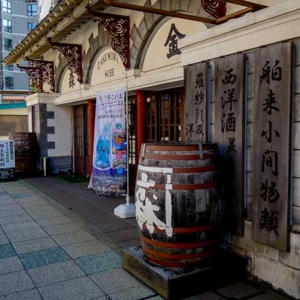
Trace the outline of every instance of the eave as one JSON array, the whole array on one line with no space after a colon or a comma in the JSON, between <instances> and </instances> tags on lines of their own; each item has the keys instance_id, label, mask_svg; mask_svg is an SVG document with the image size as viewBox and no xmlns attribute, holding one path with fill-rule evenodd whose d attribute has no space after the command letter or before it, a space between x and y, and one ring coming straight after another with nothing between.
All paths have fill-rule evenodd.
<instances>
[{"instance_id":1,"label":"eave","mask_svg":"<svg viewBox=\"0 0 300 300\"><path fill-rule=\"evenodd\" d=\"M87 5L93 10L99 12L103 12L110 7L114 7L124 9L125 14L129 10L133 10L148 13L150 13L208 23L214 25L218 25L227 21L230 19L235 18L247 13L265 8L266 6L248 1L240 0L219 0L219 1L241 6L243 9L232 14L218 19L201 17L172 11L168 11L147 6L134 5L123 1L101 0L61 0L49 13L8 55L3 61L4 65L15 63L19 63L24 60L29 59L39 59L46 52L52 48L49 39L53 42L60 42L91 19L86 10Z\"/></svg>"}]
</instances>

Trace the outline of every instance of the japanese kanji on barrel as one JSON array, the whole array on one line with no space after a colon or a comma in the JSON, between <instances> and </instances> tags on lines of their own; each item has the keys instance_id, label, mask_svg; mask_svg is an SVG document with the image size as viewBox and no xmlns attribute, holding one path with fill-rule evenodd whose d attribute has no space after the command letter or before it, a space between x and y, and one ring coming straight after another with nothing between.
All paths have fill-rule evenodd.
<instances>
[{"instance_id":1,"label":"japanese kanji on barrel","mask_svg":"<svg viewBox=\"0 0 300 300\"><path fill-rule=\"evenodd\" d=\"M206 265L210 261L217 242L217 229L223 215L223 206L218 180L218 148L216 144L197 144L179 143L177 144L143 144L137 174L135 197L136 201L136 218L139 226L141 242L145 258L151 262L161 266L178 268L193 265Z\"/></svg>"}]
</instances>

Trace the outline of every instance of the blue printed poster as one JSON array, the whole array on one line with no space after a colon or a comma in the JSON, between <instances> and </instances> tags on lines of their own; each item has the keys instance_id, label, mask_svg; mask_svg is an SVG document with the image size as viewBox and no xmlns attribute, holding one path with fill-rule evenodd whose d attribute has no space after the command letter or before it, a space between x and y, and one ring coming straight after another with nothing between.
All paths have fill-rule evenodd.
<instances>
[{"instance_id":1,"label":"blue printed poster","mask_svg":"<svg viewBox=\"0 0 300 300\"><path fill-rule=\"evenodd\" d=\"M93 160L93 168L91 177L88 188L92 188L98 195L107 196L126 196L127 178L127 146L125 122L125 90L119 90L97 93L95 119L94 139Z\"/></svg>"}]
</instances>

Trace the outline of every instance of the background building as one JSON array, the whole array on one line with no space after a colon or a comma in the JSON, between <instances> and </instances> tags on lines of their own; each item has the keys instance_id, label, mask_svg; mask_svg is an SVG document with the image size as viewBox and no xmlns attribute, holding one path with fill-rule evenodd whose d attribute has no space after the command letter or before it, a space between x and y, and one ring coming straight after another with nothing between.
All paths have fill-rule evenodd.
<instances>
[{"instance_id":1,"label":"background building","mask_svg":"<svg viewBox=\"0 0 300 300\"><path fill-rule=\"evenodd\" d=\"M0 56L1 62L5 58L12 49L23 40L26 36L35 26L37 21L38 7L37 0L18 1L16 0L1 0L1 51ZM6 90L8 95L15 92L12 91L22 91L29 92L29 82L28 75L21 71L17 66L18 65L10 64L5 66L1 64L0 73L0 87L4 96ZM5 102L15 102L15 99L6 96ZM3 98L1 94L0 102L1 104ZM26 65L25 61L22 65Z\"/></svg>"}]
</instances>

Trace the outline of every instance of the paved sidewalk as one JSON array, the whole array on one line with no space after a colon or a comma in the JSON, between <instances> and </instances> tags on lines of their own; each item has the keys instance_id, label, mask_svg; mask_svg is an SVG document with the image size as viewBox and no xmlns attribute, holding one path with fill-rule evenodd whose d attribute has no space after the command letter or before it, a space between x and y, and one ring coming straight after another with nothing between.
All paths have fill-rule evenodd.
<instances>
[{"instance_id":1,"label":"paved sidewalk","mask_svg":"<svg viewBox=\"0 0 300 300\"><path fill-rule=\"evenodd\" d=\"M98 217L97 224L88 224L70 208L71 195L78 195L81 185L61 185L64 189L55 201L47 195L27 183L31 180L5 183L0 183L0 300L93 300L140 300L144 299L159 300L163 298L127 272L121 267L122 261L120 254L120 248L136 242L136 237L130 240L130 233L126 240L118 238L110 233L114 231L102 231L96 226L100 227L107 221L111 224L113 206L103 206L102 224ZM268 293L258 288L243 282L240 282L186 299L193 300L199 299L206 300L237 299L266 300L287 299L274 293ZM125 232L122 221L133 225L127 228L137 230L132 220L118 220L120 229L116 227L115 231ZM49 193L54 191L54 187L48 182ZM55 183L55 179L47 179L49 180ZM65 205L59 204L61 200ZM105 217L106 213L111 215ZM84 215L88 215L87 210Z\"/></svg>"}]
</instances>

